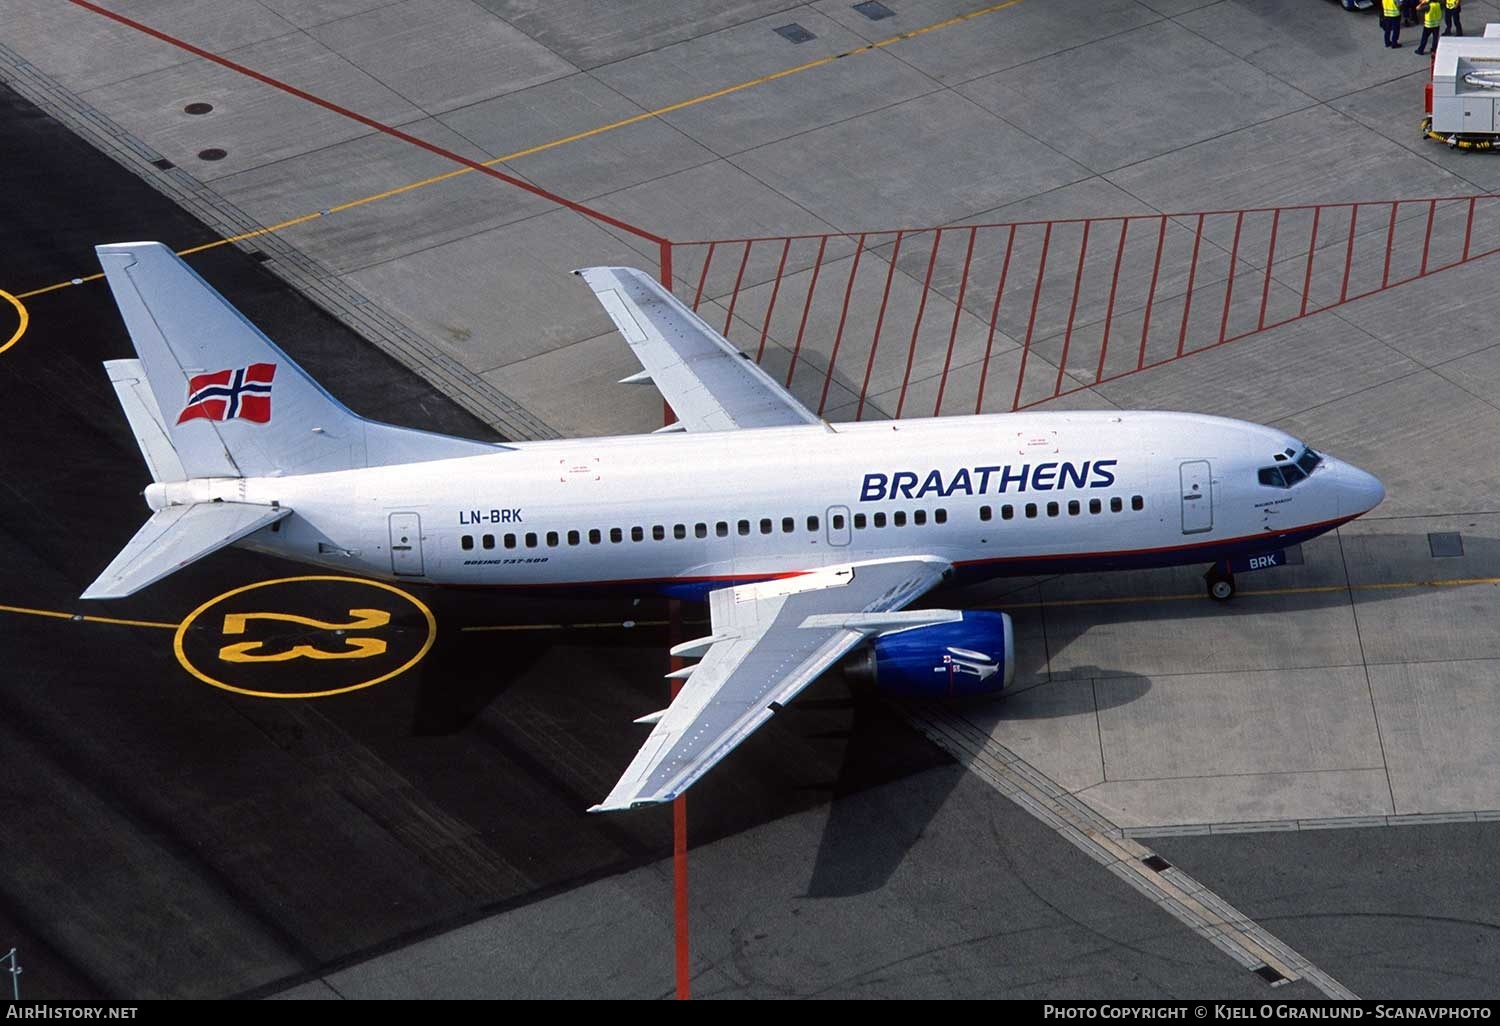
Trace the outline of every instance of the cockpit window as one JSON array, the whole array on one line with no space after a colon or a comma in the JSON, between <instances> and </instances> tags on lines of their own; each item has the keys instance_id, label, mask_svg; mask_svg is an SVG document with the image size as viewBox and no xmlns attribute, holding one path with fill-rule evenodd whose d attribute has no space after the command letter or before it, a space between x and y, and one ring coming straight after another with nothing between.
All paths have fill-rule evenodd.
<instances>
[{"instance_id":1,"label":"cockpit window","mask_svg":"<svg viewBox=\"0 0 1500 1026\"><path fill-rule=\"evenodd\" d=\"M1322 460L1322 456L1309 447L1297 458L1296 465L1309 474Z\"/></svg>"},{"instance_id":2,"label":"cockpit window","mask_svg":"<svg viewBox=\"0 0 1500 1026\"><path fill-rule=\"evenodd\" d=\"M1258 481L1262 485L1280 488L1286 487L1281 471L1281 468L1275 466L1260 469L1258 473Z\"/></svg>"},{"instance_id":3,"label":"cockpit window","mask_svg":"<svg viewBox=\"0 0 1500 1026\"><path fill-rule=\"evenodd\" d=\"M1279 465L1259 469L1257 475L1260 485L1271 487L1289 488L1306 479L1323 460L1321 455L1309 447L1303 446L1299 454L1297 448L1291 446L1282 452L1274 454L1273 458Z\"/></svg>"},{"instance_id":4,"label":"cockpit window","mask_svg":"<svg viewBox=\"0 0 1500 1026\"><path fill-rule=\"evenodd\" d=\"M1280 468L1284 477L1287 487L1290 487L1305 479L1307 475L1295 464L1285 464Z\"/></svg>"}]
</instances>

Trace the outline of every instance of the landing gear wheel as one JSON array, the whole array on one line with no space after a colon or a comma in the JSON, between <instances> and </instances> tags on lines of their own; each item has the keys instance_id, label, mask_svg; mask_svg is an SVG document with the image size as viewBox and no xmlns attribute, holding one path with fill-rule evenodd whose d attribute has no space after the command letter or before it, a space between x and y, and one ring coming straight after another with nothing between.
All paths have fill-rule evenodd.
<instances>
[{"instance_id":1,"label":"landing gear wheel","mask_svg":"<svg viewBox=\"0 0 1500 1026\"><path fill-rule=\"evenodd\" d=\"M1209 597L1221 602L1231 599L1235 593L1236 588L1233 575L1216 564L1205 575Z\"/></svg>"}]
</instances>

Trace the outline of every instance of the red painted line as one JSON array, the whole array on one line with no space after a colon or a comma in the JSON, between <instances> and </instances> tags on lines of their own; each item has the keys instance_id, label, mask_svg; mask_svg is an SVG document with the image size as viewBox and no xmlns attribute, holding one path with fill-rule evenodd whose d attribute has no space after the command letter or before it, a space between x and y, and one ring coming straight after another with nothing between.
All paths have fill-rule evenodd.
<instances>
[{"instance_id":1,"label":"red painted line","mask_svg":"<svg viewBox=\"0 0 1500 1026\"><path fill-rule=\"evenodd\" d=\"M670 292L673 288L673 244L664 238L659 245L660 283Z\"/></svg>"},{"instance_id":2,"label":"red painted line","mask_svg":"<svg viewBox=\"0 0 1500 1026\"><path fill-rule=\"evenodd\" d=\"M1257 331L1265 328L1265 319L1271 282L1279 223L1280 210L1277 210L1273 216L1262 297L1257 324Z\"/></svg>"},{"instance_id":3,"label":"red painted line","mask_svg":"<svg viewBox=\"0 0 1500 1026\"><path fill-rule=\"evenodd\" d=\"M970 228L964 263L960 278L960 285L955 303L954 315L950 331L950 336L933 413L934 417L939 416L944 396L956 340L956 336L963 309L963 305L976 237L977 229Z\"/></svg>"},{"instance_id":4,"label":"red painted line","mask_svg":"<svg viewBox=\"0 0 1500 1026\"><path fill-rule=\"evenodd\" d=\"M1476 204L1476 198L1471 197L1469 201L1465 235L1461 261L1467 261L1469 258L1471 238Z\"/></svg>"},{"instance_id":5,"label":"red painted line","mask_svg":"<svg viewBox=\"0 0 1500 1026\"><path fill-rule=\"evenodd\" d=\"M1033 337L1034 327L1043 285L1052 226L1049 222L1045 228L1042 249L1038 266L1038 272L1025 335L1012 408L1013 411L1019 408L1020 395L1024 381L1026 366Z\"/></svg>"},{"instance_id":6,"label":"red painted line","mask_svg":"<svg viewBox=\"0 0 1500 1026\"><path fill-rule=\"evenodd\" d=\"M1339 299L1339 304L1346 301L1348 288L1352 267L1352 260L1355 242L1356 225L1360 204L1356 203L1351 206L1351 212L1346 253L1346 261Z\"/></svg>"},{"instance_id":7,"label":"red painted line","mask_svg":"<svg viewBox=\"0 0 1500 1026\"><path fill-rule=\"evenodd\" d=\"M892 284L897 265L897 261L905 232L897 231L889 261L888 270L872 339L871 347L857 405L855 421L862 420L862 413L867 394Z\"/></svg>"},{"instance_id":8,"label":"red painted line","mask_svg":"<svg viewBox=\"0 0 1500 1026\"><path fill-rule=\"evenodd\" d=\"M1381 287L1385 288L1389 282L1389 274L1394 245L1394 235L1397 219L1399 201L1390 203L1391 210L1389 219L1388 232Z\"/></svg>"},{"instance_id":9,"label":"red painted line","mask_svg":"<svg viewBox=\"0 0 1500 1026\"><path fill-rule=\"evenodd\" d=\"M692 305L692 309L696 312L700 306L710 266L718 243L710 243L705 258Z\"/></svg>"},{"instance_id":10,"label":"red painted line","mask_svg":"<svg viewBox=\"0 0 1500 1026\"><path fill-rule=\"evenodd\" d=\"M1103 375L1108 345L1112 324L1112 319L1128 226L1128 220L1121 218L1120 236L1117 241L1117 251L1113 269L1098 363L1094 377L1096 383Z\"/></svg>"},{"instance_id":11,"label":"red painted line","mask_svg":"<svg viewBox=\"0 0 1500 1026\"><path fill-rule=\"evenodd\" d=\"M1204 215L1200 214L1197 219L1190 268L1184 300L1184 311L1182 317L1177 349L1177 356L1182 357L1188 328L1197 263L1201 244Z\"/></svg>"},{"instance_id":12,"label":"red painted line","mask_svg":"<svg viewBox=\"0 0 1500 1026\"><path fill-rule=\"evenodd\" d=\"M1137 371L1144 367L1152 310L1156 294L1161 264L1164 253L1165 235L1168 223L1168 216L1164 214L1160 218L1159 230L1147 300L1145 307L1142 332L1140 342Z\"/></svg>"},{"instance_id":13,"label":"red painted line","mask_svg":"<svg viewBox=\"0 0 1500 1026\"><path fill-rule=\"evenodd\" d=\"M777 299L792 239L788 238L784 243L773 281L773 287L767 306L755 362L760 363L764 355L768 334L773 312Z\"/></svg>"},{"instance_id":14,"label":"red painted line","mask_svg":"<svg viewBox=\"0 0 1500 1026\"><path fill-rule=\"evenodd\" d=\"M1162 217L1173 218L1191 218L1223 215L1269 213L1278 210L1285 212L1316 209L1330 204L1308 204L1270 207L1197 211L1170 211L1165 214L1122 215L1128 220L1155 220ZM1080 217L1076 218L1013 222L982 223L963 227L974 227L979 229L1073 224L1081 223L1092 218ZM724 245L748 241L782 241L787 238L795 240L822 238L820 234L810 233L802 235L780 236L742 237L680 243L684 245L705 245L710 241L717 241ZM952 230L954 226L927 225L919 227L908 227L904 229L908 234L919 234L942 227ZM1426 202L1433 197L1409 197L1398 201L1406 203ZM1473 199L1500 199L1500 193L1478 194ZM896 228L881 230L870 229L869 234L891 234ZM1457 200L1463 197L1435 197L1441 200ZM1391 201L1370 200L1359 203L1382 203Z\"/></svg>"},{"instance_id":15,"label":"red painted line","mask_svg":"<svg viewBox=\"0 0 1500 1026\"><path fill-rule=\"evenodd\" d=\"M1237 215L1226 283L1226 294L1221 319L1221 323L1218 344L1222 344L1226 335L1237 263L1237 257L1244 216L1243 212Z\"/></svg>"},{"instance_id":16,"label":"red painted line","mask_svg":"<svg viewBox=\"0 0 1500 1026\"><path fill-rule=\"evenodd\" d=\"M902 416L915 354L920 327L924 316L928 293L942 236L943 229L939 228L934 233L934 238L924 279L917 312L914 321L906 364L895 414L897 420Z\"/></svg>"},{"instance_id":17,"label":"red painted line","mask_svg":"<svg viewBox=\"0 0 1500 1026\"><path fill-rule=\"evenodd\" d=\"M676 996L678 1000L690 1000L690 986L691 972L690 965L687 875L687 826L685 796L679 796L673 803L674 851L674 912Z\"/></svg>"},{"instance_id":18,"label":"red painted line","mask_svg":"<svg viewBox=\"0 0 1500 1026\"><path fill-rule=\"evenodd\" d=\"M728 307L725 324L722 334L727 338L729 334L735 307L741 287L752 244L747 241L744 246L744 250L741 263L738 271Z\"/></svg>"},{"instance_id":19,"label":"red painted line","mask_svg":"<svg viewBox=\"0 0 1500 1026\"><path fill-rule=\"evenodd\" d=\"M1068 316L1065 329L1065 334L1054 390L1054 397L1061 390L1071 344L1071 338L1083 276L1089 237L1092 221L1085 221L1084 223Z\"/></svg>"},{"instance_id":20,"label":"red painted line","mask_svg":"<svg viewBox=\"0 0 1500 1026\"><path fill-rule=\"evenodd\" d=\"M1321 207L1315 207L1310 235L1310 240L1306 264L1299 316L1306 316L1310 295L1310 287L1317 241Z\"/></svg>"},{"instance_id":21,"label":"red painted line","mask_svg":"<svg viewBox=\"0 0 1500 1026\"><path fill-rule=\"evenodd\" d=\"M1430 200L1429 203L1422 255L1418 277L1427 274L1431 238L1434 224L1437 200Z\"/></svg>"},{"instance_id":22,"label":"red painted line","mask_svg":"<svg viewBox=\"0 0 1500 1026\"><path fill-rule=\"evenodd\" d=\"M866 241L866 235L862 233L859 237L847 282L839 321L823 383L817 412L820 417L824 411L847 318L853 286Z\"/></svg>"},{"instance_id":23,"label":"red painted line","mask_svg":"<svg viewBox=\"0 0 1500 1026\"><path fill-rule=\"evenodd\" d=\"M978 415L982 409L986 383L999 311L1008 275L1016 229L1012 224L1009 228L1002 269L996 291L989 322L988 335L976 393L975 414Z\"/></svg>"},{"instance_id":24,"label":"red painted line","mask_svg":"<svg viewBox=\"0 0 1500 1026\"><path fill-rule=\"evenodd\" d=\"M84 0L66 0L75 6L85 9L283 92L321 107L370 128L435 154L535 195L542 197L600 222L611 225L638 237L659 243L665 241L662 237L480 163L276 79L153 28L143 23Z\"/></svg>"},{"instance_id":25,"label":"red painted line","mask_svg":"<svg viewBox=\"0 0 1500 1026\"><path fill-rule=\"evenodd\" d=\"M813 268L808 291L786 377L785 386L790 387L797 364L820 271L828 237L821 237Z\"/></svg>"}]
</instances>

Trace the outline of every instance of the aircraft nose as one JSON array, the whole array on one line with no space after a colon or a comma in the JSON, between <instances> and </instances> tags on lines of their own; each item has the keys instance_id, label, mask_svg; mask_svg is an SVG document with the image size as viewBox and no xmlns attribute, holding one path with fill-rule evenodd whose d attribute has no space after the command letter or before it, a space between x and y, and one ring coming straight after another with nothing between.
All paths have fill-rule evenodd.
<instances>
[{"instance_id":1,"label":"aircraft nose","mask_svg":"<svg viewBox=\"0 0 1500 1026\"><path fill-rule=\"evenodd\" d=\"M1340 491L1339 502L1341 515L1362 515L1375 507L1385 498L1386 492L1383 483L1373 475L1350 464L1342 464L1340 468L1339 483Z\"/></svg>"}]
</instances>

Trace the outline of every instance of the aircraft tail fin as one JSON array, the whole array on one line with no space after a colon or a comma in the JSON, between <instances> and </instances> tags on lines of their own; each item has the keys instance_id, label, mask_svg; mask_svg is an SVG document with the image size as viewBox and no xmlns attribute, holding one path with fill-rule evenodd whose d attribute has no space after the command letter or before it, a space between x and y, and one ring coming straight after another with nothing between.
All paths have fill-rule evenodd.
<instances>
[{"instance_id":1,"label":"aircraft tail fin","mask_svg":"<svg viewBox=\"0 0 1500 1026\"><path fill-rule=\"evenodd\" d=\"M153 515L82 595L82 599L105 599L125 597L291 513L290 508L237 502L202 502L164 507Z\"/></svg>"},{"instance_id":2,"label":"aircraft tail fin","mask_svg":"<svg viewBox=\"0 0 1500 1026\"><path fill-rule=\"evenodd\" d=\"M96 251L139 358L133 361L149 387L115 385L152 471L186 478L296 475L467 456L496 451L496 445L382 424L359 417L338 402L165 245L154 242L101 245ZM134 371L119 367L110 373L124 377Z\"/></svg>"}]
</instances>

